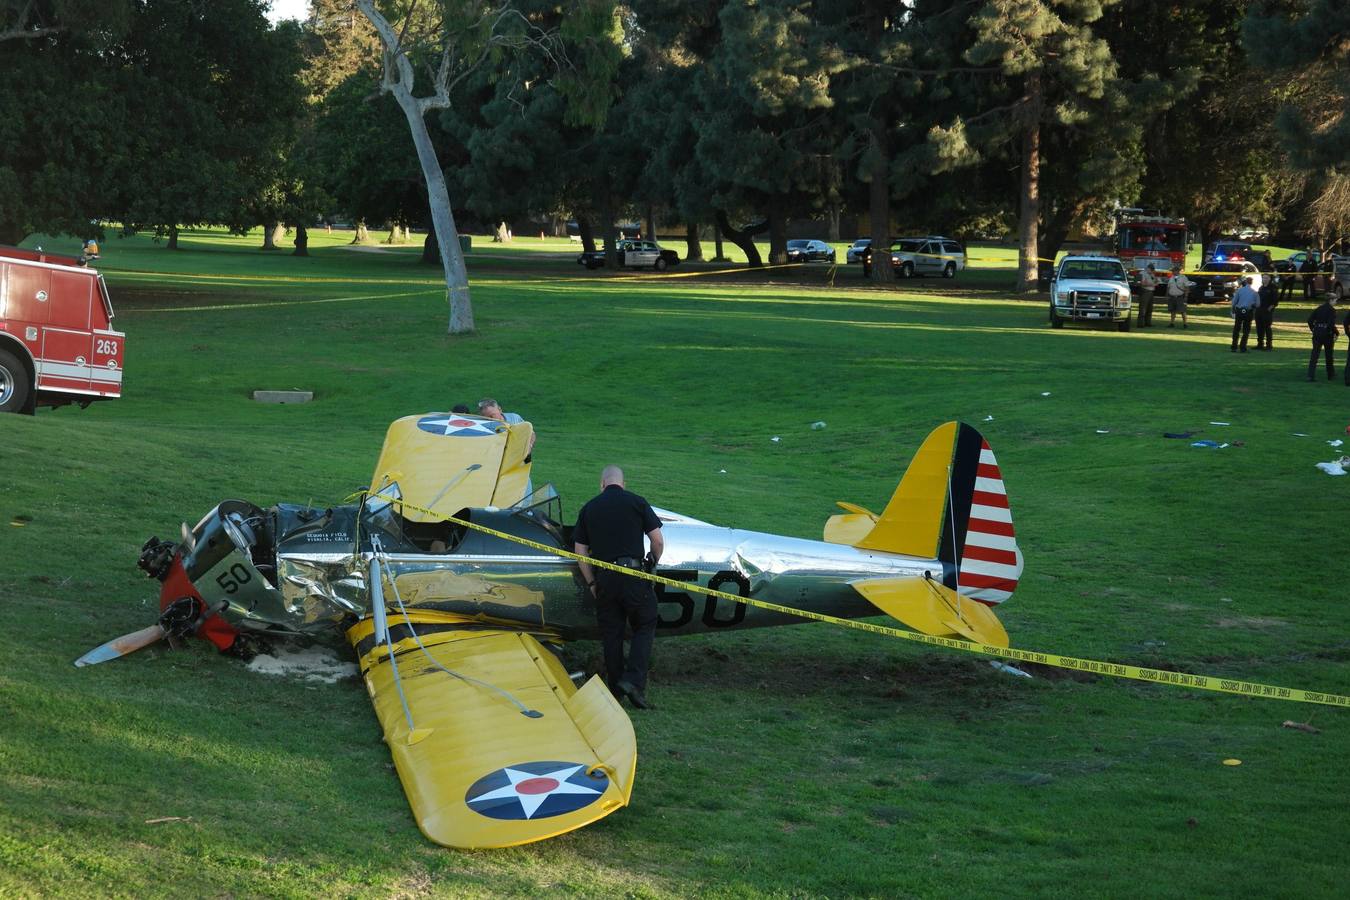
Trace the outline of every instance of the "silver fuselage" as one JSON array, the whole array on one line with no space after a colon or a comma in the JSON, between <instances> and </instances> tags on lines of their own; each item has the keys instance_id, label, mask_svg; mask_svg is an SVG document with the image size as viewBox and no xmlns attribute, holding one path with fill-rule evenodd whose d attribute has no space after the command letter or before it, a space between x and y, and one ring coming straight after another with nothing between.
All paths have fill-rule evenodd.
<instances>
[{"instance_id":1,"label":"silver fuselage","mask_svg":"<svg viewBox=\"0 0 1350 900\"><path fill-rule=\"evenodd\" d=\"M211 606L226 603L225 617L240 627L279 634L318 635L371 613L368 575L375 550L366 527L321 525L299 536L282 538L275 549L275 573L267 573L246 530L213 528L229 508L227 500L197 525L199 559L188 567L195 586ZM503 619L554 631L566 639L598 637L595 600L583 587L576 561L490 534L464 530L449 551L388 538L379 541L386 607L397 618L400 603L409 610L433 610ZM879 612L849 585L858 579L947 574L939 561L858 549L850 546L716 526L661 511L665 550L655 573L666 578L786 606L848 618L875 615ZM658 584L659 635L799 623L802 618ZM544 545L570 550L570 533L546 518L473 510L470 516L491 527Z\"/></svg>"}]
</instances>

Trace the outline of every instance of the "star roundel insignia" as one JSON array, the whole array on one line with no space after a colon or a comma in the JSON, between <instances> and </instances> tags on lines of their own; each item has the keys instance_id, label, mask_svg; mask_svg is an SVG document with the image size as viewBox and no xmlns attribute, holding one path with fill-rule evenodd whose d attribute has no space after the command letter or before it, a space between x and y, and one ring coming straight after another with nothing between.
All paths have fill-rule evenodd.
<instances>
[{"instance_id":1,"label":"star roundel insignia","mask_svg":"<svg viewBox=\"0 0 1350 900\"><path fill-rule=\"evenodd\" d=\"M497 420L466 415L452 414L427 415L418 420L417 427L426 432L443 436L464 436L469 437L490 436L508 428L505 424Z\"/></svg>"},{"instance_id":2,"label":"star roundel insignia","mask_svg":"<svg viewBox=\"0 0 1350 900\"><path fill-rule=\"evenodd\" d=\"M566 814L588 806L604 794L608 786L608 777L600 770L589 776L584 765L555 761L539 761L504 767L480 778L466 792L465 801L469 808L487 817L507 820L540 819Z\"/></svg>"}]
</instances>

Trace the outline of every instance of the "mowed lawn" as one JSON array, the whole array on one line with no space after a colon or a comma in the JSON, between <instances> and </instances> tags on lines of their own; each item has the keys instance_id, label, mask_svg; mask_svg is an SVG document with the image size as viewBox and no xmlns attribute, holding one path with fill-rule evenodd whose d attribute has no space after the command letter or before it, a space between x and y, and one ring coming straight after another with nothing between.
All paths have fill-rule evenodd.
<instances>
[{"instance_id":1,"label":"mowed lawn","mask_svg":"<svg viewBox=\"0 0 1350 900\"><path fill-rule=\"evenodd\" d=\"M918 279L880 290L843 265L722 274L711 264L667 274L585 272L565 240L476 248L469 260L478 333L450 338L440 270L419 265L417 248L356 251L345 234L313 234L311 259L258 252L258 238L187 232L176 254L143 238L105 241L103 264L128 342L124 399L0 421L0 891L0 896L1235 896L1343 896L1346 874L1347 710L1247 698L1035 669L1031 680L996 673L985 659L818 624L659 641L649 693L660 709L633 715L640 757L632 806L564 837L511 850L460 854L428 843L417 831L361 683L322 684L256 673L196 641L77 671L70 662L95 644L153 622L158 588L134 567L140 544L153 534L171 539L223 498L334 504L368 481L390 421L491 395L536 425L535 483L555 482L569 517L594 493L600 467L617 461L652 503L718 523L815 539L838 499L881 509L920 442L940 422L961 418L983 431L1000 461L1026 566L1020 589L999 611L1015 647L1350 694L1345 522L1350 483L1313 467L1350 450L1350 387L1305 381L1307 304L1281 305L1274 353L1229 354L1226 308L1194 308L1189 330L1049 329L1044 298L1014 299L1008 249L996 249L958 280ZM312 389L309 405L257 405L253 389ZM1162 435L1183 431L1230 446L1210 450ZM582 664L596 661L594 644L569 651Z\"/></svg>"}]
</instances>

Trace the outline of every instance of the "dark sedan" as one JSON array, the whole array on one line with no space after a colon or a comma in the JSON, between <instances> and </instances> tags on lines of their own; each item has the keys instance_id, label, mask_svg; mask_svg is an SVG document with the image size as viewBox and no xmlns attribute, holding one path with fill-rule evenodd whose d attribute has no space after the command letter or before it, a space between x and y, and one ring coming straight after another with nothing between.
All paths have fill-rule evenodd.
<instances>
[{"instance_id":1,"label":"dark sedan","mask_svg":"<svg viewBox=\"0 0 1350 900\"><path fill-rule=\"evenodd\" d=\"M1217 302L1229 302L1244 276L1258 277L1259 271L1256 265L1249 261L1239 261L1211 262L1206 264L1201 272L1191 277L1193 284L1189 298L1190 303Z\"/></svg>"},{"instance_id":2,"label":"dark sedan","mask_svg":"<svg viewBox=\"0 0 1350 900\"><path fill-rule=\"evenodd\" d=\"M787 246L787 260L791 263L799 263L817 261L834 263L836 258L836 252L833 247L820 240L803 240L789 240Z\"/></svg>"}]
</instances>

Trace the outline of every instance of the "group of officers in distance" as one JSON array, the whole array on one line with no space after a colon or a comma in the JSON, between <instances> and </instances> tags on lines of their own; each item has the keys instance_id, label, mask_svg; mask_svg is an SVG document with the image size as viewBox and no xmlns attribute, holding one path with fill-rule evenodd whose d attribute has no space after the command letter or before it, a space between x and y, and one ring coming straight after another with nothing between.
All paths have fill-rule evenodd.
<instances>
[{"instance_id":1,"label":"group of officers in distance","mask_svg":"<svg viewBox=\"0 0 1350 900\"><path fill-rule=\"evenodd\" d=\"M1244 275L1230 303L1233 325L1230 352L1246 353L1253 321L1257 332L1257 350L1272 351L1273 312L1281 299L1292 300L1297 274ZM1322 302L1309 316L1307 322L1311 336L1312 346L1306 379L1313 383L1320 356L1324 356L1327 380L1335 379L1334 345L1338 335L1335 294L1327 290L1322 296ZM1168 327L1174 327L1178 311L1182 317L1183 328L1187 328L1187 298L1194 283L1178 270L1166 280L1166 290L1171 321ZM1137 325L1151 328L1155 292L1162 281L1151 263L1139 276L1140 299ZM1344 384L1350 387L1350 347L1348 347L1344 370ZM1305 274L1303 278L1305 300L1312 297L1312 279ZM1350 311L1339 328L1350 338Z\"/></svg>"}]
</instances>

